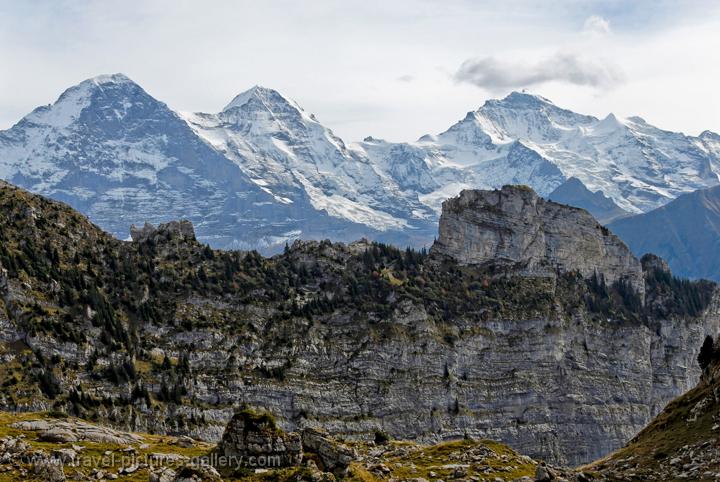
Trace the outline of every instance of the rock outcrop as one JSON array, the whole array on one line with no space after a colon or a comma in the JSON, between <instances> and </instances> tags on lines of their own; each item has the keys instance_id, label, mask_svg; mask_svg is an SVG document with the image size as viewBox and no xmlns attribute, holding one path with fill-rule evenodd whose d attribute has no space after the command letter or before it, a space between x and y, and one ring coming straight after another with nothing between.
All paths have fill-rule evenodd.
<instances>
[{"instance_id":1,"label":"rock outcrop","mask_svg":"<svg viewBox=\"0 0 720 482\"><path fill-rule=\"evenodd\" d=\"M177 221L170 221L169 223L161 224L156 228L147 221L141 229L133 225L130 228L131 239L135 242L142 242L150 239L155 240L162 237L167 239L190 240L194 241L196 239L193 224L187 220L181 220Z\"/></svg>"},{"instance_id":2,"label":"rock outcrop","mask_svg":"<svg viewBox=\"0 0 720 482\"><path fill-rule=\"evenodd\" d=\"M522 274L547 276L575 271L587 278L595 274L602 275L608 285L618 281L629 282L638 293L644 292L643 274L640 263L620 239L598 223L587 211L545 200L529 188L522 186L505 186L499 190L465 190L458 196L444 202L440 220L439 237L432 249L434 253L449 256L462 265L489 264L506 267Z\"/></svg>"},{"instance_id":3,"label":"rock outcrop","mask_svg":"<svg viewBox=\"0 0 720 482\"><path fill-rule=\"evenodd\" d=\"M139 436L105 427L76 420L54 419L40 419L17 422L11 426L15 429L38 432L40 440L58 443L68 443L80 441L89 441L99 443L122 445L129 445L143 441Z\"/></svg>"},{"instance_id":4,"label":"rock outcrop","mask_svg":"<svg viewBox=\"0 0 720 482\"><path fill-rule=\"evenodd\" d=\"M299 434L294 432L287 433L277 427L271 415L264 413L260 414L248 409L236 413L227 425L221 441L218 446L219 452L225 457L226 467L232 467L245 466L255 468L298 466L302 461L303 455L301 438Z\"/></svg>"},{"instance_id":5,"label":"rock outcrop","mask_svg":"<svg viewBox=\"0 0 720 482\"><path fill-rule=\"evenodd\" d=\"M330 472L339 477L344 477L347 473L350 463L357 459L357 455L353 449L332 439L328 434L313 428L306 427L302 432L302 442L303 450L316 453L322 463L322 467L325 471Z\"/></svg>"}]
</instances>

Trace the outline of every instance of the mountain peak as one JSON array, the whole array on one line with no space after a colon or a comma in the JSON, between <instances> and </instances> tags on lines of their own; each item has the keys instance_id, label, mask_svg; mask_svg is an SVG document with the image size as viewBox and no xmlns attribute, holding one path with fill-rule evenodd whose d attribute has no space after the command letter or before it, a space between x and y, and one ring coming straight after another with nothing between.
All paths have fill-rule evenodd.
<instances>
[{"instance_id":1,"label":"mountain peak","mask_svg":"<svg viewBox=\"0 0 720 482\"><path fill-rule=\"evenodd\" d=\"M610 113L596 125L594 129L595 134L605 134L622 129L626 127L622 120L618 119L613 113Z\"/></svg>"},{"instance_id":2,"label":"mountain peak","mask_svg":"<svg viewBox=\"0 0 720 482\"><path fill-rule=\"evenodd\" d=\"M114 74L104 74L89 78L65 90L54 103L39 107L23 119L36 124L58 127L66 126L78 118L81 112L91 104L93 98L99 95L116 98L115 94L108 96L108 91L113 92L117 90L124 93L135 93L143 89L128 77L120 72Z\"/></svg>"},{"instance_id":3,"label":"mountain peak","mask_svg":"<svg viewBox=\"0 0 720 482\"><path fill-rule=\"evenodd\" d=\"M548 99L538 95L529 93L525 91L513 91L502 99L493 99L486 101L485 106L495 105L499 105L516 108L521 107L535 107L545 105L549 105L554 106L554 103Z\"/></svg>"},{"instance_id":4,"label":"mountain peak","mask_svg":"<svg viewBox=\"0 0 720 482\"><path fill-rule=\"evenodd\" d=\"M704 130L699 136L699 138L703 139L720 140L720 134L714 132L709 130Z\"/></svg>"},{"instance_id":5,"label":"mountain peak","mask_svg":"<svg viewBox=\"0 0 720 482\"><path fill-rule=\"evenodd\" d=\"M234 108L241 107L251 102L255 102L265 106L269 110L273 110L270 106L277 105L289 105L298 108L293 101L289 100L277 91L273 89L256 85L251 88L239 94L233 98L231 102L224 107L223 111L227 111Z\"/></svg>"},{"instance_id":6,"label":"mountain peak","mask_svg":"<svg viewBox=\"0 0 720 482\"><path fill-rule=\"evenodd\" d=\"M98 86L109 84L136 84L129 77L122 73L116 73L112 74L103 74L87 79L81 83L91 83Z\"/></svg>"}]
</instances>

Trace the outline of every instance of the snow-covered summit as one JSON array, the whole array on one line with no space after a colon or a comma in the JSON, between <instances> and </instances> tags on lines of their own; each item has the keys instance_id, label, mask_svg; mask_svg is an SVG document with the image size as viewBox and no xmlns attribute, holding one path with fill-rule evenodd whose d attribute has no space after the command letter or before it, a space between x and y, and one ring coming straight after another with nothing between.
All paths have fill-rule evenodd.
<instances>
[{"instance_id":1,"label":"snow-covered summit","mask_svg":"<svg viewBox=\"0 0 720 482\"><path fill-rule=\"evenodd\" d=\"M135 83L123 74L113 74L111 75L101 75L86 80L64 91L54 103L39 107L25 117L23 121L34 124L58 127L70 124L78 119L82 111L90 105L92 98L107 89L126 89L142 91L141 87ZM116 93L112 93L107 97L112 98Z\"/></svg>"},{"instance_id":2,"label":"snow-covered summit","mask_svg":"<svg viewBox=\"0 0 720 482\"><path fill-rule=\"evenodd\" d=\"M317 209L339 218L366 225L378 230L403 229L409 225L407 217L423 219L431 214L415 197L402 195L395 184L377 171L367 158L349 150L344 142L294 102L273 89L256 86L235 97L221 112L215 114L199 113L184 116L188 123L199 136L236 163L239 168L279 202L291 205L306 199Z\"/></svg>"},{"instance_id":3,"label":"snow-covered summit","mask_svg":"<svg viewBox=\"0 0 720 482\"><path fill-rule=\"evenodd\" d=\"M555 106L552 101L542 96L524 91L512 91L507 96L502 99L489 99L484 103L483 107L488 108L500 106L506 108L529 108L536 109L541 108L544 106Z\"/></svg>"},{"instance_id":4,"label":"snow-covered summit","mask_svg":"<svg viewBox=\"0 0 720 482\"><path fill-rule=\"evenodd\" d=\"M720 171L720 136L708 131L696 138L656 128L639 117L619 118L612 114L600 119L566 110L543 97L516 91L501 99L489 100L444 131L407 143L394 143L371 137L359 143L347 144L294 101L275 90L257 85L233 98L220 113L179 114L151 96L123 73L90 78L66 90L53 104L37 108L9 130L0 131L0 178L70 203L106 229L124 238L130 224L161 223L173 218L190 218L197 228L199 239L221 247L268 248L298 237L348 240L364 236L400 244L422 245L432 241L442 201L468 188L491 188L509 184L527 184L546 197L562 186L561 193L607 215L648 211L687 191L717 185Z\"/></svg>"},{"instance_id":5,"label":"snow-covered summit","mask_svg":"<svg viewBox=\"0 0 720 482\"><path fill-rule=\"evenodd\" d=\"M129 84L138 85L126 75L122 73L115 73L113 74L101 74L86 80L82 83L93 83L98 86L110 84Z\"/></svg>"},{"instance_id":6,"label":"snow-covered summit","mask_svg":"<svg viewBox=\"0 0 720 482\"><path fill-rule=\"evenodd\" d=\"M298 111L303 111L295 102L285 97L276 90L257 85L233 97L231 102L224 107L222 111L227 111L235 108L239 108L253 104L258 107L262 107L270 111L278 109L285 110L289 108L293 108Z\"/></svg>"},{"instance_id":7,"label":"snow-covered summit","mask_svg":"<svg viewBox=\"0 0 720 482\"><path fill-rule=\"evenodd\" d=\"M413 164L425 170L424 176L442 187L430 192L421 192L421 199L437 210L443 198L467 187L491 188L514 183L528 184L542 195L547 195L569 178L575 177L593 192L601 192L627 212L644 212L664 204L682 193L718 184L720 169L720 143L709 133L696 138L656 128L639 117L622 119L610 114L603 118L580 114L558 106L546 98L523 92L514 92L503 98L486 101L478 110L468 112L464 118L440 134L423 136L414 144L416 151ZM376 165L388 166L395 152L409 152L408 148L399 148L397 144L378 145L374 143L363 142L353 147L368 152Z\"/></svg>"}]
</instances>

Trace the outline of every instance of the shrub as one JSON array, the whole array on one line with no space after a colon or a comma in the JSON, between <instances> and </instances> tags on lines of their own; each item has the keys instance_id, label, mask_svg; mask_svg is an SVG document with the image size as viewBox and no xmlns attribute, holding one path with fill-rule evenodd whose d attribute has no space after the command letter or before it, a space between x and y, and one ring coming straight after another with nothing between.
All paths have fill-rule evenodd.
<instances>
[{"instance_id":1,"label":"shrub","mask_svg":"<svg viewBox=\"0 0 720 482\"><path fill-rule=\"evenodd\" d=\"M380 445L387 444L391 439L389 435L386 432L382 431L376 431L374 435L374 438L375 444Z\"/></svg>"}]
</instances>

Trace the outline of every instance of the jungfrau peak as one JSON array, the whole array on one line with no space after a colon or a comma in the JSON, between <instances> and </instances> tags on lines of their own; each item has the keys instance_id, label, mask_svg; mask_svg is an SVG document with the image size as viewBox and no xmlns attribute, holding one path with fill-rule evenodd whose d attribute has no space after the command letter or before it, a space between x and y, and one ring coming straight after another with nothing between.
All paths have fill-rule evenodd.
<instances>
[{"instance_id":1,"label":"jungfrau peak","mask_svg":"<svg viewBox=\"0 0 720 482\"><path fill-rule=\"evenodd\" d=\"M468 113L464 119L437 136L424 136L412 144L424 153L425 169L430 177L441 180L439 188L421 192L420 198L437 210L444 199L466 188L495 188L507 184L527 184L545 197L571 177L578 179L592 192L600 192L611 199L620 208L630 213L645 212L665 204L682 193L718 184L720 165L719 152L709 133L697 138L655 128L638 117L620 119L611 114L604 119L578 114L557 106L545 98L525 93L514 92L503 99L486 101L477 111ZM386 164L398 145L362 142L358 146L379 164Z\"/></svg>"}]
</instances>

